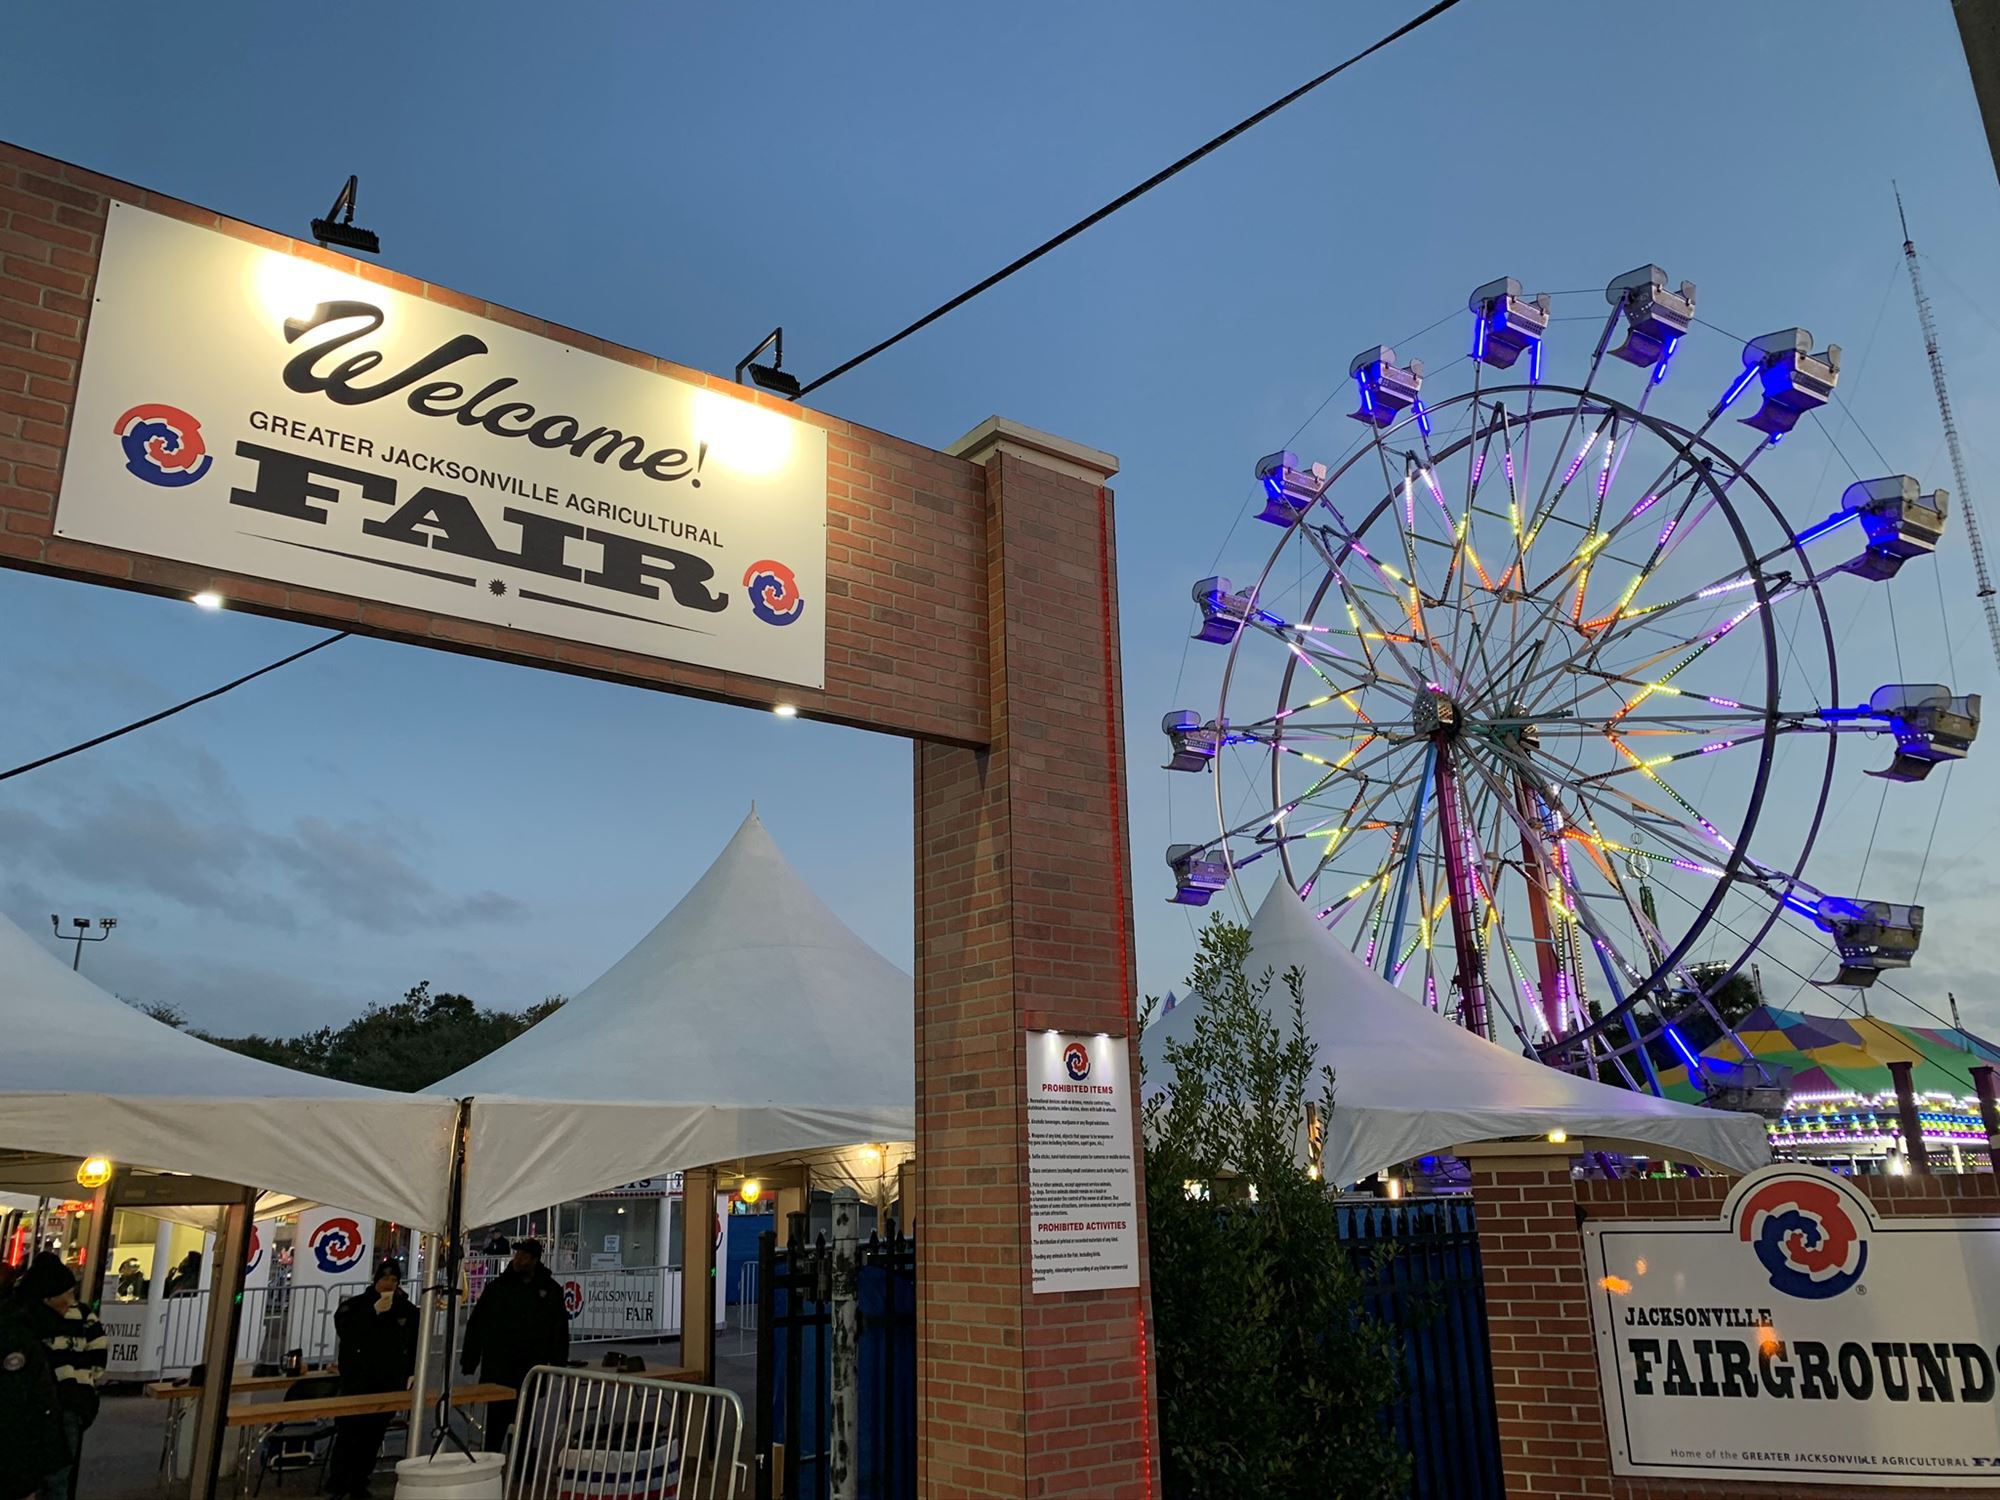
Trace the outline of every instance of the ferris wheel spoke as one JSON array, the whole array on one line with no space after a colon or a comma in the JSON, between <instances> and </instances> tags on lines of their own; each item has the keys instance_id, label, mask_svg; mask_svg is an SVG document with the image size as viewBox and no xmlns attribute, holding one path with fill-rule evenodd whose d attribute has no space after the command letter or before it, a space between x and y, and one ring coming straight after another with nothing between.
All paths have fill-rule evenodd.
<instances>
[{"instance_id":1,"label":"ferris wheel spoke","mask_svg":"<svg viewBox=\"0 0 2000 1500\"><path fill-rule=\"evenodd\" d=\"M1604 957L1626 975L1624 982L1612 981L1614 999L1622 1004L1627 989L1643 978L1643 972L1635 968L1623 955L1609 931L1599 919L1588 896L1565 861L1556 858L1552 863L1568 899L1566 904ZM1508 812L1529 842L1539 844L1546 836L1512 802L1497 783L1497 773L1475 761L1480 774L1494 781ZM1531 788L1552 808L1559 810L1562 805L1551 784L1543 779L1533 764L1504 753L1518 774L1524 774Z\"/></svg>"}]
</instances>

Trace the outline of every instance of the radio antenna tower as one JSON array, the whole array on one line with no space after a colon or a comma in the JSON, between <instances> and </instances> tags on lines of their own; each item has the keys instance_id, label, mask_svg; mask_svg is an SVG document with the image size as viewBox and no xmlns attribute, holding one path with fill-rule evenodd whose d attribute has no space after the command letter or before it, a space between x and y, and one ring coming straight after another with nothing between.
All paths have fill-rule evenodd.
<instances>
[{"instance_id":1,"label":"radio antenna tower","mask_svg":"<svg viewBox=\"0 0 2000 1500\"><path fill-rule=\"evenodd\" d=\"M1899 189L1895 189L1898 212L1903 231L1903 248L1956 485L1958 503L1963 516L1975 568L1978 590L1996 660L2000 665L2000 609L1996 608L1995 589L1990 576L1979 525L1967 479L1961 444L1953 415L1931 307L1923 287L1916 250L1909 232Z\"/></svg>"}]
</instances>

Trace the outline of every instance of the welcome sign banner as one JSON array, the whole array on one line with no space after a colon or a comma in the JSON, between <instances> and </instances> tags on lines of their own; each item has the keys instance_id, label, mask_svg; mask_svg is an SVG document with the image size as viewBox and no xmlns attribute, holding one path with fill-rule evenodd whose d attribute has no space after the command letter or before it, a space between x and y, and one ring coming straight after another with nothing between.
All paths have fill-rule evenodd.
<instances>
[{"instance_id":1,"label":"welcome sign banner","mask_svg":"<svg viewBox=\"0 0 2000 1500\"><path fill-rule=\"evenodd\" d=\"M105 239L54 526L56 535L330 592L807 687L824 682L827 446L821 428L726 393L632 366L223 234L113 202Z\"/></svg>"}]
</instances>

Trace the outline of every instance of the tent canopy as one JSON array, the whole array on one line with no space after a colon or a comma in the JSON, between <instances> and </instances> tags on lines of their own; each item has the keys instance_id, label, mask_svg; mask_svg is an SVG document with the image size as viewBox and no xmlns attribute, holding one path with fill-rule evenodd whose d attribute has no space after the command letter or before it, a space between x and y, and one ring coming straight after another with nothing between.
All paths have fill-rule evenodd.
<instances>
[{"instance_id":1,"label":"tent canopy","mask_svg":"<svg viewBox=\"0 0 2000 1500\"><path fill-rule=\"evenodd\" d=\"M298 1072L236 1054L147 1017L62 965L45 944L0 917L0 1151L36 1154L52 1173L73 1183L74 1165L87 1155L104 1155L120 1165L239 1183L291 1198L330 1203L420 1228L439 1229L445 1220L452 1101L373 1090Z\"/></svg>"},{"instance_id":2,"label":"tent canopy","mask_svg":"<svg viewBox=\"0 0 2000 1500\"><path fill-rule=\"evenodd\" d=\"M673 1168L790 1156L819 1157L863 1142L906 1142L914 1133L914 982L843 925L786 862L753 809L713 866L662 921L604 974L527 1032L433 1087L432 1093L473 1099L464 1211L467 1224L485 1223Z\"/></svg>"},{"instance_id":3,"label":"tent canopy","mask_svg":"<svg viewBox=\"0 0 2000 1500\"><path fill-rule=\"evenodd\" d=\"M1336 1073L1334 1113L1326 1128L1323 1172L1327 1181L1344 1185L1398 1162L1476 1142L1544 1136L1560 1127L1573 1139L1594 1137L1639 1143L1743 1173L1769 1162L1766 1126L1757 1117L1702 1108L1612 1087L1551 1068L1467 1032L1380 978L1321 927L1282 881L1266 898L1251 925L1253 972L1302 970L1304 1025L1321 1061ZM1191 994L1155 1021L1141 1039L1149 1092L1169 1081L1164 1045L1189 1040L1206 1000ZM1284 1033L1290 1028L1290 996L1280 981L1272 986L1265 1003Z\"/></svg>"},{"instance_id":4,"label":"tent canopy","mask_svg":"<svg viewBox=\"0 0 2000 1500\"><path fill-rule=\"evenodd\" d=\"M1829 1017L1761 1005L1735 1027L1746 1048L1763 1063L1793 1069L1790 1089L1794 1095L1854 1095L1870 1099L1895 1090L1887 1065L1894 1060L1911 1062L1914 1093L1971 1097L1975 1092L1969 1069L1979 1063L2000 1064L2000 1047L1961 1029L1900 1025L1869 1016ZM1672 1097L1695 1098L1701 1090L1689 1080L1685 1065L1661 1073L1662 1088ZM1731 1071L1743 1066L1740 1052L1724 1037L1704 1050L1704 1057Z\"/></svg>"}]
</instances>

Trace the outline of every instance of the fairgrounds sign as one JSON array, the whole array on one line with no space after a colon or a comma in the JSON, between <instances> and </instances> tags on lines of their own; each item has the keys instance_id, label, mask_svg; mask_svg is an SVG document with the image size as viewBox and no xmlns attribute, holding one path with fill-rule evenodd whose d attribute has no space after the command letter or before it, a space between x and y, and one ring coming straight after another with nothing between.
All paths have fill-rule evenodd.
<instances>
[{"instance_id":1,"label":"fairgrounds sign","mask_svg":"<svg viewBox=\"0 0 2000 1500\"><path fill-rule=\"evenodd\" d=\"M820 687L824 680L826 439L820 428L721 392L630 366L292 256L114 202L110 212L54 527L57 535L267 579L798 685Z\"/></svg>"},{"instance_id":2,"label":"fairgrounds sign","mask_svg":"<svg viewBox=\"0 0 2000 1500\"><path fill-rule=\"evenodd\" d=\"M2000 1220L1876 1218L1872 1203L1842 1178L1815 1168L1783 1163L1748 1176L1733 1189L1719 1221L1588 1223L1585 1230L1595 1329L1615 1473L1732 1480L2000 1487Z\"/></svg>"}]
</instances>

